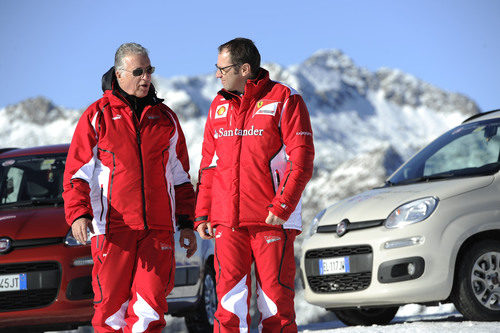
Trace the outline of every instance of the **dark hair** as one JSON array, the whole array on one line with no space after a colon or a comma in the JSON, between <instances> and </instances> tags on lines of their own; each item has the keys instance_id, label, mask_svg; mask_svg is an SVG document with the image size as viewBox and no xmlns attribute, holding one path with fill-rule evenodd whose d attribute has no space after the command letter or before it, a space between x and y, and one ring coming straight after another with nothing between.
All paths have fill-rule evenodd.
<instances>
[{"instance_id":1,"label":"dark hair","mask_svg":"<svg viewBox=\"0 0 500 333\"><path fill-rule=\"evenodd\" d=\"M218 47L218 52L220 53L225 50L226 50L230 53L232 62L236 65L240 66L247 62L250 65L252 74L256 74L260 67L260 63L261 59L260 54L257 48L252 40L245 38L240 37L229 41L223 44Z\"/></svg>"}]
</instances>

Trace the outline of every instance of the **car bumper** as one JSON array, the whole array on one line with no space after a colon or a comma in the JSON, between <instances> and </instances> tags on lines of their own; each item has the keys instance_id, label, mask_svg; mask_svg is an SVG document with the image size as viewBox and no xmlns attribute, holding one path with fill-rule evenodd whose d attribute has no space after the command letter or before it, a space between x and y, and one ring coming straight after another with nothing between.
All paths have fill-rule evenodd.
<instances>
[{"instance_id":1,"label":"car bumper","mask_svg":"<svg viewBox=\"0 0 500 333\"><path fill-rule=\"evenodd\" d=\"M179 265L176 267L175 278L175 285L172 291L167 297L168 309L168 313L174 316L181 316L195 308L199 301L201 292L201 283L203 276L203 271L201 271L198 265L194 266L186 265Z\"/></svg>"},{"instance_id":2,"label":"car bumper","mask_svg":"<svg viewBox=\"0 0 500 333\"><path fill-rule=\"evenodd\" d=\"M28 281L27 290L0 292L0 327L55 324L77 322L90 322L93 313L91 279L90 249L84 246L68 247L62 244L48 246L19 249L0 257L0 275L25 273ZM83 259L83 265L75 264L76 259Z\"/></svg>"},{"instance_id":3,"label":"car bumper","mask_svg":"<svg viewBox=\"0 0 500 333\"><path fill-rule=\"evenodd\" d=\"M406 228L389 230L384 227L370 229L370 238L364 231L352 231L340 238L334 233L314 234L311 238L305 241L302 248L301 269L305 285L305 297L308 302L327 308L339 308L381 306L439 301L447 298L451 291L453 276L451 253L452 249L441 246L440 234L428 235L422 226L415 225ZM319 269L321 259L336 257L349 257L350 273L326 274ZM386 243L402 246L386 249ZM406 240L408 245L402 247Z\"/></svg>"}]
</instances>

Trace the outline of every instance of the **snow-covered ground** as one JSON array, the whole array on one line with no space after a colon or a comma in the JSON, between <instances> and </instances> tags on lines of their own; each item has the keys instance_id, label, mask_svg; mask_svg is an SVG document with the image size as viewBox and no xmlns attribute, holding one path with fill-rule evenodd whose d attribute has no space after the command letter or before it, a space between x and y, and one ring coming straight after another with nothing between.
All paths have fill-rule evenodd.
<instances>
[{"instance_id":1,"label":"snow-covered ground","mask_svg":"<svg viewBox=\"0 0 500 333\"><path fill-rule=\"evenodd\" d=\"M500 323L496 322L482 322L464 321L463 317L457 312L452 304L446 304L438 306L427 307L414 304L410 304L400 308L394 320L388 325L380 325L347 327L335 318L335 316L318 307L310 306L304 311L297 313L299 325L298 332L321 333L331 332L340 333L418 333L422 332L429 333L463 333L467 332L482 333L489 333L500 332ZM162 332L187 332L182 319L167 316L166 318L168 325ZM64 333L89 333L93 332L92 327L81 327L77 330L67 331ZM322 317L305 324L299 324L303 320L307 321L308 316L316 317L319 315ZM249 332L258 332L255 328ZM302 303L299 299L297 303Z\"/></svg>"}]
</instances>

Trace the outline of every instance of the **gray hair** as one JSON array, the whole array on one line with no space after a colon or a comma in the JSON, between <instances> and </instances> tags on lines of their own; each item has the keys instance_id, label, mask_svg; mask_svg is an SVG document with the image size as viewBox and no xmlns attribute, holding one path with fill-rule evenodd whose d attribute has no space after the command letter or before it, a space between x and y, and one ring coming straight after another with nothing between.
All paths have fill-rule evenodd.
<instances>
[{"instance_id":1,"label":"gray hair","mask_svg":"<svg viewBox=\"0 0 500 333\"><path fill-rule=\"evenodd\" d=\"M115 54L115 58L114 65L116 70L124 70L123 58L131 54L148 56L148 50L139 44L137 43L123 43L117 50Z\"/></svg>"}]
</instances>

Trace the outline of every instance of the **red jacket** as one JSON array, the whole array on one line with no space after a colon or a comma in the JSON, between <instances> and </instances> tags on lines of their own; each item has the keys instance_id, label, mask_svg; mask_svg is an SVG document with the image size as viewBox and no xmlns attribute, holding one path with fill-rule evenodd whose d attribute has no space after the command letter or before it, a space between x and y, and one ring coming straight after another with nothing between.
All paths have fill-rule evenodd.
<instances>
[{"instance_id":1,"label":"red jacket","mask_svg":"<svg viewBox=\"0 0 500 333\"><path fill-rule=\"evenodd\" d=\"M89 215L93 217L94 234L100 234L127 229L153 229L172 230L177 215L187 215L192 221L194 209L194 194L189 175L189 161L184 136L175 113L153 95L153 104L145 107L139 121L125 98L117 90L107 89L104 93L103 97L90 106L81 117L78 123L69 149L64 176L64 198L67 223L71 225L78 217Z\"/></svg>"},{"instance_id":2,"label":"red jacket","mask_svg":"<svg viewBox=\"0 0 500 333\"><path fill-rule=\"evenodd\" d=\"M230 227L256 225L264 225L269 211L287 221L283 227L301 230L300 198L306 184L312 176L314 152L312 131L308 111L302 98L296 91L282 84L270 80L268 72L262 68L257 78L247 82L244 95L240 97L225 90L221 90L211 104L205 128L197 194L195 227L205 221L210 221L214 227L220 224Z\"/></svg>"}]
</instances>

